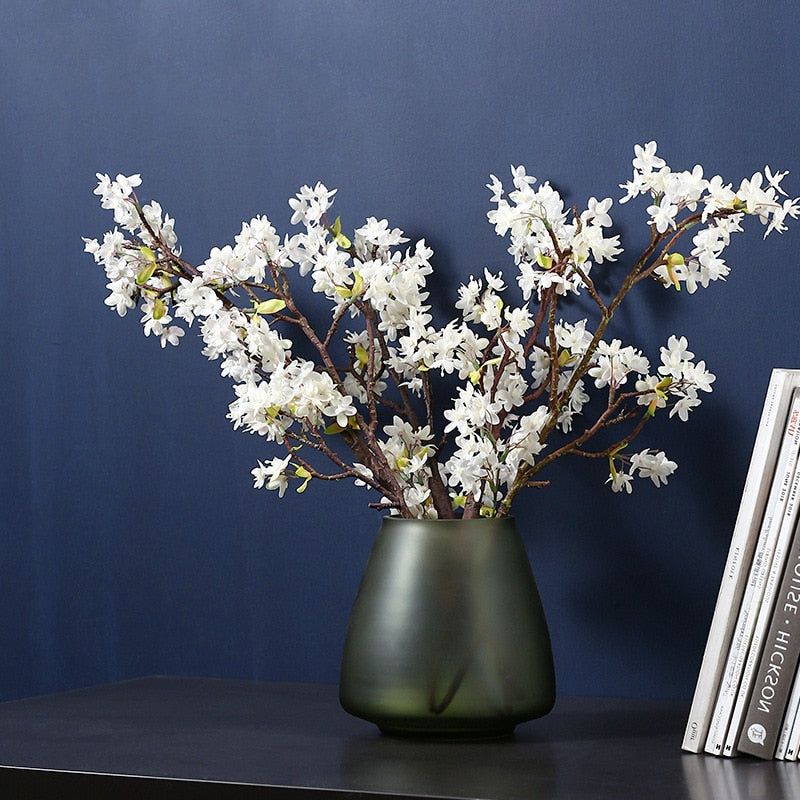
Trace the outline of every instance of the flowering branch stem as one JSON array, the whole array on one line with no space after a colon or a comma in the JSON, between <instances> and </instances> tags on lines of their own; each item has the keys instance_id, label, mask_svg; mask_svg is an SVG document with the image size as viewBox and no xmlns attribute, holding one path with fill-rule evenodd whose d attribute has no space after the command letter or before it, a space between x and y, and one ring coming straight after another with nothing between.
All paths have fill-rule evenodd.
<instances>
[{"instance_id":1,"label":"flowering branch stem","mask_svg":"<svg viewBox=\"0 0 800 800\"><path fill-rule=\"evenodd\" d=\"M289 203L304 231L282 240L265 216L244 223L234 245L214 249L198 268L181 258L173 223L157 203L142 205L135 192L141 177L99 175L96 192L118 226L100 241L85 239L86 249L106 271L110 293L105 302L121 315L140 305L144 332L174 346L185 332L176 319L190 325L198 319L207 357L221 360L221 372L234 381L236 397L228 413L234 425L262 435L289 453L253 469L254 484L283 492L291 478L331 480L352 479L382 494L379 507L407 517L449 517L506 516L521 489L547 484L537 475L561 456L608 459L613 490L628 490L635 472L661 486L678 465L651 448L629 456L621 453L645 428L655 411L670 406L669 416L685 421L715 378L688 348L686 338L672 334L661 350L661 364L653 368L640 349L606 338L613 316L634 287L646 278L691 293L729 274L721 254L747 214L779 233L800 215L800 199L781 199L783 173L766 168L733 188L718 176L705 180L701 168L673 173L651 143L634 147L633 172L624 201L647 196L648 244L628 269L612 266L622 251L610 217L611 199L589 199L585 209L566 211L558 193L548 183L538 186L522 167L511 168L515 190L507 194L495 176L489 185L495 206L488 216L498 234L509 237L524 305L508 304L502 274L484 270L485 281L472 278L458 291L460 316L441 329L433 325L426 284L432 252L422 239L402 253L403 233L372 217L348 239L328 216L335 190L304 186ZM290 270L313 276L313 290L331 305L331 317L318 334L292 292ZM593 319L573 323L560 318L562 300L581 293L590 296ZM329 473L297 451L303 445L335 466ZM615 428L614 444L591 448L592 437ZM688 257L678 251L688 231L696 229ZM436 395L440 376L451 393L449 406ZM607 293L593 271L601 266L614 288ZM309 358L293 351L293 339L308 342ZM586 423L575 433L575 420L585 413ZM606 395L592 405L590 392Z\"/></svg>"}]
</instances>

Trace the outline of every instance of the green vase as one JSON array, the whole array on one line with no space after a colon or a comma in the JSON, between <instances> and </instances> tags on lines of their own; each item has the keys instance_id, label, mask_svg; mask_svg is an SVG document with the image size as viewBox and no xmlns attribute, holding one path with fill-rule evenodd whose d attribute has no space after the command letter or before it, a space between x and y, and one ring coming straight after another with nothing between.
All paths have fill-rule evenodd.
<instances>
[{"instance_id":1,"label":"green vase","mask_svg":"<svg viewBox=\"0 0 800 800\"><path fill-rule=\"evenodd\" d=\"M555 681L551 645L541 601L521 537L512 518L468 520L410 520L385 517L373 546L351 614L343 655L340 685L340 702L348 713L376 724L384 733L449 737L495 737L509 735L517 724L548 714L555 701Z\"/></svg>"}]
</instances>

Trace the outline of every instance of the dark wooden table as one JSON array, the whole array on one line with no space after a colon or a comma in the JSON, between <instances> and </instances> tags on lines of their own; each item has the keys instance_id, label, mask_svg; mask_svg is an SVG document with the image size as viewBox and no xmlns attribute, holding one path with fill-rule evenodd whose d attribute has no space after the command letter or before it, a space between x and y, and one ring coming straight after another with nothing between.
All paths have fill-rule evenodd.
<instances>
[{"instance_id":1,"label":"dark wooden table","mask_svg":"<svg viewBox=\"0 0 800 800\"><path fill-rule=\"evenodd\" d=\"M668 702L561 697L548 717L519 726L513 739L490 742L439 742L384 737L372 725L346 715L339 707L335 686L187 678L151 677L0 704L0 798L34 798L76 796L91 798L323 798L479 798L533 800L682 800L800 798L800 764L690 755L679 750L687 706Z\"/></svg>"}]
</instances>

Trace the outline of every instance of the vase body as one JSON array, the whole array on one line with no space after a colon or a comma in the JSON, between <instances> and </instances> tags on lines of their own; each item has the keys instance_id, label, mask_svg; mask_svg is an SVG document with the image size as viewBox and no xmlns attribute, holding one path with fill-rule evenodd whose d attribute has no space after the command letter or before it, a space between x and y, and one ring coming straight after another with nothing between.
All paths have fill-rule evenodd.
<instances>
[{"instance_id":1,"label":"vase body","mask_svg":"<svg viewBox=\"0 0 800 800\"><path fill-rule=\"evenodd\" d=\"M384 733L454 737L492 737L510 734L518 723L548 714L555 700L555 680L550 640L541 601L524 546L513 519L447 520L411 520L385 517L372 548L351 615L343 653L339 700L347 712L376 724Z\"/></svg>"}]
</instances>

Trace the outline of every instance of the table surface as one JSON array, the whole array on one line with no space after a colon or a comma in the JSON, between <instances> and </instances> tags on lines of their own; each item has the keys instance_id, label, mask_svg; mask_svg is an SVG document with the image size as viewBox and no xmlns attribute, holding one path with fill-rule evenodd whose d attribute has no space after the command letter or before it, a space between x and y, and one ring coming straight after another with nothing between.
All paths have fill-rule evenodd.
<instances>
[{"instance_id":1,"label":"table surface","mask_svg":"<svg viewBox=\"0 0 800 800\"><path fill-rule=\"evenodd\" d=\"M549 716L518 726L512 739L489 742L448 742L385 737L372 725L341 711L335 686L189 678L149 677L0 704L0 797L64 797L68 790L91 797L298 798L318 795L323 798L490 798L494 800L611 799L770 800L800 797L800 764L714 757L682 753L680 746L688 704L657 701L561 697Z\"/></svg>"}]
</instances>

